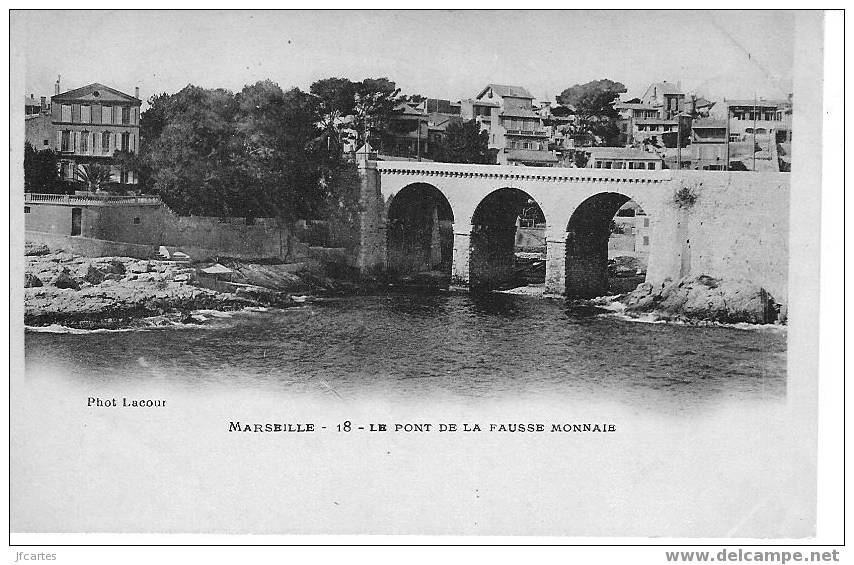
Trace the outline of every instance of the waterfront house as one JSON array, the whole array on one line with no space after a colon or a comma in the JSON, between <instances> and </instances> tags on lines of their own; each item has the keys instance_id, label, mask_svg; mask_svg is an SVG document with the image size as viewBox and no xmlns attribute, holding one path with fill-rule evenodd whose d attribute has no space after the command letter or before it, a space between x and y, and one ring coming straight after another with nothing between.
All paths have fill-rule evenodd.
<instances>
[{"instance_id":1,"label":"waterfront house","mask_svg":"<svg viewBox=\"0 0 854 565\"><path fill-rule=\"evenodd\" d=\"M96 163L108 167L111 172L111 187L123 190L132 189L138 184L137 172L123 165L114 157L117 151L138 152L140 110L141 104L138 87L132 96L100 83L94 83L72 90L61 92L59 79L50 105L50 125L51 137L42 139L42 148L45 139L49 140L49 145L60 154L60 169L62 178L70 183L80 179L80 170L83 165Z\"/></svg>"}]
</instances>

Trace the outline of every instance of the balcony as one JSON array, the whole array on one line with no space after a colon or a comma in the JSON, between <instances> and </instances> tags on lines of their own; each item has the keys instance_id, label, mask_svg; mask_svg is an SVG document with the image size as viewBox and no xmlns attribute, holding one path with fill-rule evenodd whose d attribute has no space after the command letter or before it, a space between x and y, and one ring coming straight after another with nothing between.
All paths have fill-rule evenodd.
<instances>
[{"instance_id":1,"label":"balcony","mask_svg":"<svg viewBox=\"0 0 854 565\"><path fill-rule=\"evenodd\" d=\"M548 133L544 130L527 130L511 129L507 129L505 132L506 135L514 135L536 137L547 137Z\"/></svg>"}]
</instances>

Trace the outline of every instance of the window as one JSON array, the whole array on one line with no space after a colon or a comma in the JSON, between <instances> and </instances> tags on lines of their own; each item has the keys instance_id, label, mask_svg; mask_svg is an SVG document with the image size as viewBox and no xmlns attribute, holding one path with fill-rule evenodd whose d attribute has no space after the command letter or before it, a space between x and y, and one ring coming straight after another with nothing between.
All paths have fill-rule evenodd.
<instances>
[{"instance_id":1,"label":"window","mask_svg":"<svg viewBox=\"0 0 854 565\"><path fill-rule=\"evenodd\" d=\"M24 213L26 214L30 213L30 208L29 206L25 206L24 209Z\"/></svg>"},{"instance_id":2,"label":"window","mask_svg":"<svg viewBox=\"0 0 854 565\"><path fill-rule=\"evenodd\" d=\"M49 140L45 139L43 142L44 147L49 145Z\"/></svg>"},{"instance_id":3,"label":"window","mask_svg":"<svg viewBox=\"0 0 854 565\"><path fill-rule=\"evenodd\" d=\"M128 184L128 171L123 169L122 168L120 175L120 182L123 184Z\"/></svg>"},{"instance_id":4,"label":"window","mask_svg":"<svg viewBox=\"0 0 854 565\"><path fill-rule=\"evenodd\" d=\"M650 218L644 218L644 227L649 227L650 224L649 219Z\"/></svg>"},{"instance_id":5,"label":"window","mask_svg":"<svg viewBox=\"0 0 854 565\"><path fill-rule=\"evenodd\" d=\"M649 238L648 236L644 236L643 239L643 246L649 246Z\"/></svg>"},{"instance_id":6,"label":"window","mask_svg":"<svg viewBox=\"0 0 854 565\"><path fill-rule=\"evenodd\" d=\"M81 114L80 119L81 123L91 123L91 107L88 105L82 105L81 108Z\"/></svg>"},{"instance_id":7,"label":"window","mask_svg":"<svg viewBox=\"0 0 854 565\"><path fill-rule=\"evenodd\" d=\"M129 148L130 134L126 132L121 134L121 150L125 151L129 151Z\"/></svg>"},{"instance_id":8,"label":"window","mask_svg":"<svg viewBox=\"0 0 854 565\"><path fill-rule=\"evenodd\" d=\"M130 107L122 107L121 114L122 124L129 124L130 122Z\"/></svg>"},{"instance_id":9,"label":"window","mask_svg":"<svg viewBox=\"0 0 854 565\"><path fill-rule=\"evenodd\" d=\"M89 132L84 130L80 135L80 153L88 153L89 149Z\"/></svg>"},{"instance_id":10,"label":"window","mask_svg":"<svg viewBox=\"0 0 854 565\"><path fill-rule=\"evenodd\" d=\"M67 152L71 151L71 132L68 130L63 130L61 136L61 152Z\"/></svg>"},{"instance_id":11,"label":"window","mask_svg":"<svg viewBox=\"0 0 854 565\"><path fill-rule=\"evenodd\" d=\"M138 225L141 224L141 218L139 217L134 217L133 219L133 223L134 225Z\"/></svg>"},{"instance_id":12,"label":"window","mask_svg":"<svg viewBox=\"0 0 854 565\"><path fill-rule=\"evenodd\" d=\"M101 151L105 154L109 154L110 150L109 151L110 141L110 133L105 131L101 135Z\"/></svg>"},{"instance_id":13,"label":"window","mask_svg":"<svg viewBox=\"0 0 854 565\"><path fill-rule=\"evenodd\" d=\"M60 121L65 122L72 122L72 109L71 105L62 104L61 107L61 112Z\"/></svg>"},{"instance_id":14,"label":"window","mask_svg":"<svg viewBox=\"0 0 854 565\"><path fill-rule=\"evenodd\" d=\"M113 119L112 116L112 106L102 106L102 123L107 124L111 124Z\"/></svg>"}]
</instances>

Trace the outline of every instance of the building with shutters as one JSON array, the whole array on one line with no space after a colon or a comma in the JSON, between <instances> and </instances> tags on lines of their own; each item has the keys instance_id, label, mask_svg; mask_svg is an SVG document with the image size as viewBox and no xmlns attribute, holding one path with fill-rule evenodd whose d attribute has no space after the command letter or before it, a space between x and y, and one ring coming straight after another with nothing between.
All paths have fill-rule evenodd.
<instances>
[{"instance_id":1,"label":"building with shutters","mask_svg":"<svg viewBox=\"0 0 854 565\"><path fill-rule=\"evenodd\" d=\"M139 146L139 126L141 102L137 86L134 97L100 83L95 83L62 93L58 79L50 106L50 118L52 134L52 148L59 153L62 179L71 182L78 180L82 166L95 162L111 168L111 184L114 188L131 189L138 183L137 172L122 165L116 157L117 150L136 154Z\"/></svg>"},{"instance_id":2,"label":"building with shutters","mask_svg":"<svg viewBox=\"0 0 854 565\"><path fill-rule=\"evenodd\" d=\"M504 164L534 166L557 166L558 159L549 147L550 142L549 133L544 126L542 116L533 109L534 98L526 88L520 86L489 84L474 99L461 100L461 117L465 120L476 120L480 125L482 131L487 131L489 135L489 148L497 150L497 164Z\"/></svg>"}]
</instances>

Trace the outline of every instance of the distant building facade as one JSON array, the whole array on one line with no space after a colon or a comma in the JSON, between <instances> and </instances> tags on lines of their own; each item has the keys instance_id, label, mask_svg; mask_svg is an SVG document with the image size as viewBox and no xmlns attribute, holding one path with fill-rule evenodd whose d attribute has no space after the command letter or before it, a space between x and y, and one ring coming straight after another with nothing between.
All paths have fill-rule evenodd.
<instances>
[{"instance_id":1,"label":"distant building facade","mask_svg":"<svg viewBox=\"0 0 854 565\"><path fill-rule=\"evenodd\" d=\"M726 170L726 151L727 129L725 120L707 119L693 120L691 132L691 141L690 145L692 168L699 170Z\"/></svg>"},{"instance_id":2,"label":"distant building facade","mask_svg":"<svg viewBox=\"0 0 854 565\"><path fill-rule=\"evenodd\" d=\"M784 99L725 100L729 140L728 147L730 170L777 171L790 169L791 113L792 103L790 98Z\"/></svg>"},{"instance_id":3,"label":"distant building facade","mask_svg":"<svg viewBox=\"0 0 854 565\"><path fill-rule=\"evenodd\" d=\"M621 141L626 145L637 145L646 142L655 145L663 145L663 134L678 131L677 116L686 110L685 96L678 85L664 81L651 84L640 99L632 102L617 102L614 107L620 114L618 125L621 135Z\"/></svg>"},{"instance_id":4,"label":"distant building facade","mask_svg":"<svg viewBox=\"0 0 854 565\"><path fill-rule=\"evenodd\" d=\"M58 79L49 108L44 102L40 103L40 113L29 116L26 122L26 139L37 149L53 149L59 154L61 178L68 182L79 181L81 166L95 163L111 168L111 184L131 189L138 184L137 171L121 166L114 156L117 150L135 154L139 148L139 126L141 102L137 88L134 97L100 83L95 83L62 93Z\"/></svg>"},{"instance_id":5,"label":"distant building facade","mask_svg":"<svg viewBox=\"0 0 854 565\"><path fill-rule=\"evenodd\" d=\"M465 120L476 120L489 135L489 148L497 150L497 163L533 166L555 166L559 160L549 148L550 140L548 132L544 126L542 116L533 109L533 97L525 87L507 85L489 84L473 99L460 101L461 117Z\"/></svg>"},{"instance_id":6,"label":"distant building facade","mask_svg":"<svg viewBox=\"0 0 854 565\"><path fill-rule=\"evenodd\" d=\"M25 98L25 140L37 151L53 148L52 141L54 137L50 112L50 107L44 96L37 101L32 93L30 96Z\"/></svg>"},{"instance_id":7,"label":"distant building facade","mask_svg":"<svg viewBox=\"0 0 854 565\"><path fill-rule=\"evenodd\" d=\"M635 148L615 147L588 147L583 150L589 155L586 167L598 169L621 169L644 170L661 170L663 166L663 158L656 153Z\"/></svg>"},{"instance_id":8,"label":"distant building facade","mask_svg":"<svg viewBox=\"0 0 854 565\"><path fill-rule=\"evenodd\" d=\"M407 103L399 104L396 109L396 113L389 122L389 136L384 141L381 153L388 156L410 158L418 158L423 157L429 152L429 128L428 117L423 103Z\"/></svg>"}]
</instances>

